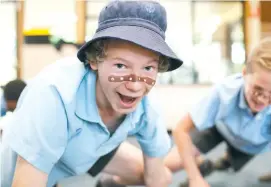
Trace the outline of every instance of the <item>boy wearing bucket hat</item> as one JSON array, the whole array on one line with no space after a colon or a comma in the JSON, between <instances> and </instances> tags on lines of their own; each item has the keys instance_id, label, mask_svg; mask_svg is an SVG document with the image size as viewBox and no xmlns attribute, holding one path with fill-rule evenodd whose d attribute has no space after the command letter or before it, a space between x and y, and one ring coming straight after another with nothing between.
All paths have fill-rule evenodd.
<instances>
[{"instance_id":1,"label":"boy wearing bucket hat","mask_svg":"<svg viewBox=\"0 0 271 187\"><path fill-rule=\"evenodd\" d=\"M7 186L20 187L38 187L52 186L62 179L71 176L80 175L87 172L94 176L103 171L114 176L120 183L135 184L144 184L151 187L167 186L170 175L169 170L164 166L162 158L170 151L171 143L164 124L153 102L147 94L155 84L156 77L158 72L172 71L180 67L183 63L172 51L165 41L165 34L167 23L165 10L159 3L150 1L113 1L102 10L99 17L99 24L96 32L92 39L83 45L79 50L76 58L66 58L47 67L32 80L23 91L16 110L3 136L3 143L10 147L17 155L17 164L12 173L13 181L5 181ZM135 135L143 151L127 143L123 143L129 135Z\"/></svg>"},{"instance_id":2,"label":"boy wearing bucket hat","mask_svg":"<svg viewBox=\"0 0 271 187\"><path fill-rule=\"evenodd\" d=\"M211 173L215 170L225 170L232 169L237 172L256 155L270 151L271 145L271 133L270 129L271 111L271 38L266 38L260 42L258 46L254 49L248 58L246 66L243 70L243 74L239 74L228 77L225 81L214 86L209 95L199 103L186 115L181 119L174 132L174 136L182 159L189 178L186 184L181 186L200 187L205 187L209 186L203 177ZM194 156L194 146L198 148L203 154L208 152L221 143L225 142L227 146L227 154L222 158L215 162L206 160L202 163L206 165L202 168L201 161L197 162Z\"/></svg>"}]
</instances>

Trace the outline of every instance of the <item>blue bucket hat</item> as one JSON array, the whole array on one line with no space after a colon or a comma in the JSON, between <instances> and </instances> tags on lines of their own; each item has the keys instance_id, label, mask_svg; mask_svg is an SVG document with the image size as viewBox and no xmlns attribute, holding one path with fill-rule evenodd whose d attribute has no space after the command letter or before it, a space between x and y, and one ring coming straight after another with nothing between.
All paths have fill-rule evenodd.
<instances>
[{"instance_id":1,"label":"blue bucket hat","mask_svg":"<svg viewBox=\"0 0 271 187\"><path fill-rule=\"evenodd\" d=\"M114 1L109 3L106 7L104 7L99 16L98 27L92 39L84 44L79 50L77 54L78 59L84 63L87 61L85 53L89 46L95 41L100 39L109 38L113 38L131 42L140 46L158 53L164 56L168 59L169 63L169 67L168 71L172 71L180 67L184 62L180 59L179 59L165 41L165 34L167 27L167 20L166 11L164 7L157 2L151 1Z\"/></svg>"}]
</instances>

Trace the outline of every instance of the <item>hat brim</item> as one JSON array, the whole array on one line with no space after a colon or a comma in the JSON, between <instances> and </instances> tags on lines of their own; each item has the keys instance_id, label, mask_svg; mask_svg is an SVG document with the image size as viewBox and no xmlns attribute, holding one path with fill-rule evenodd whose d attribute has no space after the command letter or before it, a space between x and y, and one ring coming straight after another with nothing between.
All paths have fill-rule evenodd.
<instances>
[{"instance_id":1,"label":"hat brim","mask_svg":"<svg viewBox=\"0 0 271 187\"><path fill-rule=\"evenodd\" d=\"M144 27L132 26L116 26L114 27L110 27L95 33L95 34L92 39L83 45L79 50L77 54L77 58L78 57L80 61L85 62L86 58L85 53L87 48L95 41L99 39L106 38L114 38L123 40L131 42L136 44L147 49L157 52L164 56L168 58L169 62L169 67L168 71L172 71L180 67L183 63L183 61L176 56L176 55L171 49L160 35L153 31L145 28Z\"/></svg>"}]
</instances>

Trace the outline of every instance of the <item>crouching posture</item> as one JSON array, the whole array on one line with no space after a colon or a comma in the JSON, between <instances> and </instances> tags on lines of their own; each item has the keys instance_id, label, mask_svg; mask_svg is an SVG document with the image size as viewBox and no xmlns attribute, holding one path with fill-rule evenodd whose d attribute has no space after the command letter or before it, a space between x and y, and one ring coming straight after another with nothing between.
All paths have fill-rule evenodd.
<instances>
[{"instance_id":1,"label":"crouching posture","mask_svg":"<svg viewBox=\"0 0 271 187\"><path fill-rule=\"evenodd\" d=\"M113 176L114 180L122 184L144 184L150 187L164 187L168 185L171 176L169 169L165 167L163 158L170 151L171 143L164 124L161 118L154 101L147 95L155 84L158 72L172 71L181 66L183 62L177 58L165 41L166 22L166 13L164 8L158 3L150 1L112 1L100 13L98 27L94 37L80 48L76 57L65 58L47 67L28 83L20 98L16 109L3 135L3 144L11 148L17 157L16 167L10 170L11 180L3 179L4 187L49 187L54 185L63 178L88 173L94 176L102 171ZM124 142L128 136L136 136L142 150Z\"/></svg>"},{"instance_id":2,"label":"crouching posture","mask_svg":"<svg viewBox=\"0 0 271 187\"><path fill-rule=\"evenodd\" d=\"M205 187L209 186L203 177L208 175L215 170L227 170L231 167L234 171L238 171L256 155L270 151L271 135L270 129L271 109L270 105L271 101L271 38L266 38L255 48L249 57L242 74L233 75L227 78L213 87L209 95L199 103L182 119L175 130L174 135L185 168L188 175L188 181L182 186L199 187ZM226 154L220 159L214 162L210 160L204 160L194 157L194 146L203 153L206 153L222 142L226 142L227 146Z\"/></svg>"}]
</instances>

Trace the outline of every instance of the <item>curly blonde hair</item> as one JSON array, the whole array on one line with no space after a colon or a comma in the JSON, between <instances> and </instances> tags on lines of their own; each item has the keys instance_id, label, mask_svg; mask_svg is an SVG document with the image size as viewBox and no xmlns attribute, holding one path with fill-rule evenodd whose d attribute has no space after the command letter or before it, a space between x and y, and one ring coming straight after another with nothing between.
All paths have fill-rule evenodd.
<instances>
[{"instance_id":1,"label":"curly blonde hair","mask_svg":"<svg viewBox=\"0 0 271 187\"><path fill-rule=\"evenodd\" d=\"M119 40L117 39L100 39L98 40L93 42L89 48L87 49L85 54L87 59L87 60L84 65L88 65L90 61L91 62L99 63L103 61L106 56L106 50L109 42L113 41L114 40ZM158 71L161 72L166 72L169 68L169 63L168 58L162 55L160 55L159 60Z\"/></svg>"}]
</instances>

